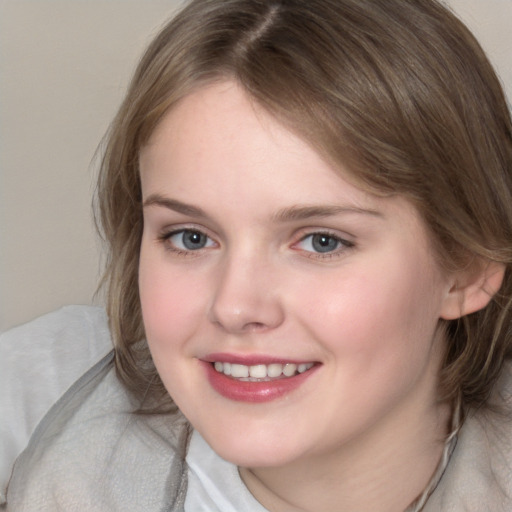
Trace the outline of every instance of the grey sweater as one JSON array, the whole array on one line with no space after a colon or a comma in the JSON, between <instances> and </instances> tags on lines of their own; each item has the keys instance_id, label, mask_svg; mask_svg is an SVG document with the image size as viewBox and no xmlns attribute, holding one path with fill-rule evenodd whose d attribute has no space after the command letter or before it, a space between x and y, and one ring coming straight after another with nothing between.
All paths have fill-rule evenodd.
<instances>
[{"instance_id":1,"label":"grey sweater","mask_svg":"<svg viewBox=\"0 0 512 512\"><path fill-rule=\"evenodd\" d=\"M187 487L187 473L185 459L190 428L182 415L139 415L131 413L137 405L115 377L111 354L90 370L56 403L36 430L28 446L16 463L7 493L7 510L18 512L97 511L142 511L146 512L183 511ZM459 433L457 443L442 477L422 510L426 512L512 512L512 418L494 413L474 411L466 420ZM507 363L501 379L496 388L495 399L512 415L512 365Z\"/></svg>"}]
</instances>

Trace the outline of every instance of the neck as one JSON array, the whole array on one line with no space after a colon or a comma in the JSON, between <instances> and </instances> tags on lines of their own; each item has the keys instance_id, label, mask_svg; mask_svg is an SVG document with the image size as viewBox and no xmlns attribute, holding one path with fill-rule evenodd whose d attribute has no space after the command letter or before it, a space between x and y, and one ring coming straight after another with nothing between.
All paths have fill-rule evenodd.
<instances>
[{"instance_id":1,"label":"neck","mask_svg":"<svg viewBox=\"0 0 512 512\"><path fill-rule=\"evenodd\" d=\"M261 468L241 468L240 473L246 485L259 502L271 512L338 512L342 510L357 512L372 510L383 512L394 512L406 509L425 489L440 462L449 426L450 406L433 403L420 409L405 407L403 411L396 411L377 426L370 427L367 431L329 453L307 456L286 466Z\"/></svg>"}]
</instances>

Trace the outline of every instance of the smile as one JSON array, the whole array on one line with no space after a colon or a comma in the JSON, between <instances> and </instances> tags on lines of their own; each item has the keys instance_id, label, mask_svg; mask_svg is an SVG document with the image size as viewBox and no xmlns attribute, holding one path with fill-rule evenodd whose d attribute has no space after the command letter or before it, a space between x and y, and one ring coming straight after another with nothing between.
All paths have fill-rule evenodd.
<instances>
[{"instance_id":1,"label":"smile","mask_svg":"<svg viewBox=\"0 0 512 512\"><path fill-rule=\"evenodd\" d=\"M251 361L243 361L243 357L237 356L216 354L199 361L206 374L207 380L214 391L225 398L239 402L259 403L271 401L278 399L293 392L304 385L323 366L317 362L305 362L301 361L291 362L277 361L267 357L251 357ZM242 364L245 362L253 364Z\"/></svg>"},{"instance_id":2,"label":"smile","mask_svg":"<svg viewBox=\"0 0 512 512\"><path fill-rule=\"evenodd\" d=\"M288 363L282 364L278 363L266 364L247 365L216 361L213 365L216 371L230 377L244 381L250 382L267 381L275 379L289 378L305 372L314 366L314 362L296 364L294 363Z\"/></svg>"}]
</instances>

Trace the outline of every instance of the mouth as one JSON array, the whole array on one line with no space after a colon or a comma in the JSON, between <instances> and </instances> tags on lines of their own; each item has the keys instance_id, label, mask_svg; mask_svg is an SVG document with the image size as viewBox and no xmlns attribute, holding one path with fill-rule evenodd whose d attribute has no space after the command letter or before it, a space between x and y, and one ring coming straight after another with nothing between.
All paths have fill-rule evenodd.
<instances>
[{"instance_id":1,"label":"mouth","mask_svg":"<svg viewBox=\"0 0 512 512\"><path fill-rule=\"evenodd\" d=\"M317 371L322 365L316 362L290 362L272 360L272 358L256 358L251 361L243 361L243 357L233 357L227 356L223 357L219 354L215 357L210 357L201 363L206 372L208 380L213 390L225 398L238 402L260 403L275 400L291 393L305 384Z\"/></svg>"},{"instance_id":2,"label":"mouth","mask_svg":"<svg viewBox=\"0 0 512 512\"><path fill-rule=\"evenodd\" d=\"M268 382L279 379L289 378L303 373L311 369L315 363L313 362L294 364L296 363L282 363L263 364L247 365L218 361L212 363L215 371L222 374L244 382Z\"/></svg>"}]
</instances>

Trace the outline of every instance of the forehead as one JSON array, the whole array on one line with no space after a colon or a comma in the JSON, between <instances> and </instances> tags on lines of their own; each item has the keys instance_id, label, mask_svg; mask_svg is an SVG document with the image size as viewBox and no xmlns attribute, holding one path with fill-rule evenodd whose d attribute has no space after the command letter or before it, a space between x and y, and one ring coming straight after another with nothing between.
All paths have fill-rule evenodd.
<instances>
[{"instance_id":1,"label":"forehead","mask_svg":"<svg viewBox=\"0 0 512 512\"><path fill-rule=\"evenodd\" d=\"M201 87L180 100L163 118L140 153L140 164L143 186L155 181L156 175L184 179L196 180L196 188L202 184L201 178L209 182L215 177L239 185L251 178L259 178L269 188L283 188L292 189L300 186L302 190L318 188L318 178L323 174L332 187L348 180L349 173L342 164L332 165L308 142L291 131L265 110L235 82L227 81ZM358 189L358 193L361 197L365 194ZM280 175L285 181L280 184Z\"/></svg>"},{"instance_id":2,"label":"forehead","mask_svg":"<svg viewBox=\"0 0 512 512\"><path fill-rule=\"evenodd\" d=\"M251 135L251 150L264 149L272 138L273 144L281 144L287 147L288 151L293 151L292 144L294 137L267 112L235 81L228 80L201 86L179 100L167 113L155 129L141 152L141 161L145 163L148 153L155 152L170 144L176 156L183 155L199 157L202 151L216 149L220 154L225 150L234 150L237 138Z\"/></svg>"},{"instance_id":3,"label":"forehead","mask_svg":"<svg viewBox=\"0 0 512 512\"><path fill-rule=\"evenodd\" d=\"M316 207L320 205L339 206L372 211L392 212L399 204L405 221L409 216L418 217L415 209L398 197L386 198L371 193L354 183L347 168L341 164L333 164L323 157L312 145L291 131L265 110L235 82L227 81L201 87L178 102L164 117L153 133L140 155L141 178L144 198L154 194L170 196L190 204L197 201L218 208L220 202L229 202L235 212L235 207L246 208L250 205L255 212L271 206L275 209L271 215L275 218L277 211L299 205Z\"/></svg>"},{"instance_id":4,"label":"forehead","mask_svg":"<svg viewBox=\"0 0 512 512\"><path fill-rule=\"evenodd\" d=\"M262 153L271 138L274 144L281 144L283 150L292 155L296 146L308 146L315 156L330 165L333 171L358 188L371 194L383 197L396 193L389 182L383 189L367 177L374 174L362 161L359 149L349 142L341 127L326 119L322 109L305 108L300 101L284 98L278 100L270 98L264 90L260 91L263 101L254 97L235 79L227 75L219 74L210 79L196 83L189 91L175 101L155 127L148 127L150 136L139 151L142 169L147 161L148 149L165 140L165 144L176 142L174 150L176 158L182 153L190 157L189 149L193 148L196 156L210 150L213 145L219 152L229 147L232 141L239 133L253 126L259 133L263 129L266 140L252 136L251 149L255 149L259 142ZM202 133L208 131L207 138ZM231 133L225 132L232 127ZM224 121L229 116L229 123Z\"/></svg>"}]
</instances>

